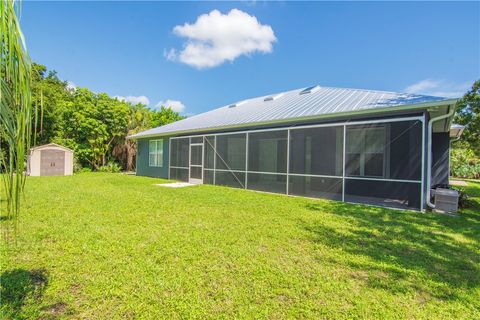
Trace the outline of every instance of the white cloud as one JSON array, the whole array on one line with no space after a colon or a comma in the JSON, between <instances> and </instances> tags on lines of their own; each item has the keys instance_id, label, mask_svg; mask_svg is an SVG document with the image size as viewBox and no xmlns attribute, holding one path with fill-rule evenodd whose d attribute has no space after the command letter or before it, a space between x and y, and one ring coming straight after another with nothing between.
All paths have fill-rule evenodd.
<instances>
[{"instance_id":1,"label":"white cloud","mask_svg":"<svg viewBox=\"0 0 480 320\"><path fill-rule=\"evenodd\" d=\"M164 107L169 108L173 111L180 113L184 111L186 107L185 106L182 102L177 100L173 100L167 99L168 100L158 102L155 108L159 108L162 106L166 106Z\"/></svg>"},{"instance_id":2,"label":"white cloud","mask_svg":"<svg viewBox=\"0 0 480 320\"><path fill-rule=\"evenodd\" d=\"M223 15L219 10L214 10L207 14L200 15L194 24L187 24L174 26L173 33L180 37L186 38L183 49L179 51L173 48L164 52L165 59L173 61L179 61L199 69L210 68L220 65L226 61L233 61L241 55L250 55L256 52L267 53L272 52L273 43L277 41L271 26L267 25L262 25L257 18L237 9L233 9L229 12Z\"/></svg>"},{"instance_id":3,"label":"white cloud","mask_svg":"<svg viewBox=\"0 0 480 320\"><path fill-rule=\"evenodd\" d=\"M140 103L144 105L149 105L150 101L149 100L146 96L115 96L113 97L119 100L119 101L123 101L128 102L135 105L136 104Z\"/></svg>"},{"instance_id":4,"label":"white cloud","mask_svg":"<svg viewBox=\"0 0 480 320\"><path fill-rule=\"evenodd\" d=\"M425 79L420 81L406 87L404 91L408 93L429 95L441 97L454 98L460 97L464 95L470 88L474 81L470 82L455 83L444 80L430 79Z\"/></svg>"}]
</instances>

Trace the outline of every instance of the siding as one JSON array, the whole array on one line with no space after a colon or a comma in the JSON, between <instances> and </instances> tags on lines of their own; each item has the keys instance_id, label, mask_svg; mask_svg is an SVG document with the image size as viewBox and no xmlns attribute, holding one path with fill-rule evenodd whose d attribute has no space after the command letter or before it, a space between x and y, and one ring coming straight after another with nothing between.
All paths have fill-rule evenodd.
<instances>
[{"instance_id":1,"label":"siding","mask_svg":"<svg viewBox=\"0 0 480 320\"><path fill-rule=\"evenodd\" d=\"M149 139L141 139L137 141L137 153L136 174L140 176L145 176L163 178L168 178L169 158L169 138L151 138ZM156 140L159 139L163 139L163 167L153 167L149 166L149 140Z\"/></svg>"}]
</instances>

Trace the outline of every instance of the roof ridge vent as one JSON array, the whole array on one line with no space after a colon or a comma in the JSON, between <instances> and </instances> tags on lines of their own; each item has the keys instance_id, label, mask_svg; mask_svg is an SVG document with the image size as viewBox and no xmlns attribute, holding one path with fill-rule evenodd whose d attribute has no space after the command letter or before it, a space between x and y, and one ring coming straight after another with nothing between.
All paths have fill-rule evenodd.
<instances>
[{"instance_id":1,"label":"roof ridge vent","mask_svg":"<svg viewBox=\"0 0 480 320\"><path fill-rule=\"evenodd\" d=\"M314 86L308 87L304 89L299 93L300 95L304 94L313 93L319 90L320 88L319 84Z\"/></svg>"},{"instance_id":2,"label":"roof ridge vent","mask_svg":"<svg viewBox=\"0 0 480 320\"><path fill-rule=\"evenodd\" d=\"M277 99L283 96L284 94L285 93L282 93L278 94L265 97L264 100L265 101L272 101Z\"/></svg>"},{"instance_id":3,"label":"roof ridge vent","mask_svg":"<svg viewBox=\"0 0 480 320\"><path fill-rule=\"evenodd\" d=\"M248 103L248 98L247 100L243 100L239 102L234 103L229 105L228 108L232 108L240 106L246 103L247 101Z\"/></svg>"}]
</instances>

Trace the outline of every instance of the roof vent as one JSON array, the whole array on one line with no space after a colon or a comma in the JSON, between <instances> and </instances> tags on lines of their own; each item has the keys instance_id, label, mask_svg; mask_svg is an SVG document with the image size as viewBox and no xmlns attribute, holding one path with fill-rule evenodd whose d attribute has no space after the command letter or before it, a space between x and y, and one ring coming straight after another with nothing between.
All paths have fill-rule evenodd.
<instances>
[{"instance_id":1,"label":"roof vent","mask_svg":"<svg viewBox=\"0 0 480 320\"><path fill-rule=\"evenodd\" d=\"M229 105L228 108L232 108L240 106L246 103L248 100L245 100Z\"/></svg>"},{"instance_id":2,"label":"roof vent","mask_svg":"<svg viewBox=\"0 0 480 320\"><path fill-rule=\"evenodd\" d=\"M299 93L300 95L304 94L313 93L319 90L320 88L320 86L316 85L314 86L308 87L304 89Z\"/></svg>"},{"instance_id":3,"label":"roof vent","mask_svg":"<svg viewBox=\"0 0 480 320\"><path fill-rule=\"evenodd\" d=\"M279 94L265 97L264 100L265 101L272 101L277 99L283 96L284 94L285 93L281 93Z\"/></svg>"}]
</instances>

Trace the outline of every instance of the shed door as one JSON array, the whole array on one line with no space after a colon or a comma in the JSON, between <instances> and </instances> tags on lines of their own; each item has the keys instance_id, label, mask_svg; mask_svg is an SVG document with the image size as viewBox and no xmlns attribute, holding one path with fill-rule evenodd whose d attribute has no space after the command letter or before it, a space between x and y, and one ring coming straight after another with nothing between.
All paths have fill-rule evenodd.
<instances>
[{"instance_id":1,"label":"shed door","mask_svg":"<svg viewBox=\"0 0 480 320\"><path fill-rule=\"evenodd\" d=\"M41 153L40 176L47 176L64 175L65 171L64 165L65 161L65 152L56 150L42 150Z\"/></svg>"}]
</instances>

